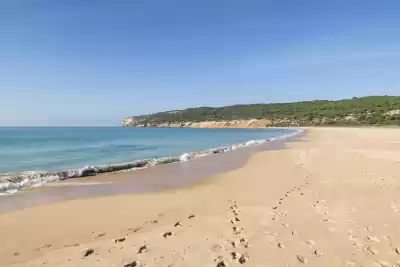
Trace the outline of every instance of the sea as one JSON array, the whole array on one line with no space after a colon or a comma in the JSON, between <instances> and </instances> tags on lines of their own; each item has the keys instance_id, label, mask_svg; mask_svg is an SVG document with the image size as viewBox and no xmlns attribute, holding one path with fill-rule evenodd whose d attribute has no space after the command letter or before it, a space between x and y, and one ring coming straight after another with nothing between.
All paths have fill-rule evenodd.
<instances>
[{"instance_id":1,"label":"sea","mask_svg":"<svg viewBox=\"0 0 400 267\"><path fill-rule=\"evenodd\" d=\"M215 153L225 152L245 146L263 143L282 137L293 135L296 130L266 128L258 129L205 129L183 128L135 128L113 127L67 127L7 128L0 128L0 195L13 194L26 187L34 187L64 179L88 176L106 172L120 171L154 166L159 164L186 161L195 157L204 156Z\"/></svg>"}]
</instances>

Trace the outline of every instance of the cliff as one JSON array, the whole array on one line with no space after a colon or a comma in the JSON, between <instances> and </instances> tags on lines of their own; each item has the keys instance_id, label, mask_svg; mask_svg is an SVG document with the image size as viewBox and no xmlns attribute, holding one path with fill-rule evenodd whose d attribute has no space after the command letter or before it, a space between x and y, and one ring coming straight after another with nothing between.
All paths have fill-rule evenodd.
<instances>
[{"instance_id":1,"label":"cliff","mask_svg":"<svg viewBox=\"0 0 400 267\"><path fill-rule=\"evenodd\" d=\"M191 108L183 110L175 110L131 117L127 118L122 121L121 125L127 127L168 127L175 128L179 127L190 128L256 128L272 126L298 126L321 125L400 125L400 96L370 96L336 101L321 100L289 103L261 104L240 105L212 108L214 107L205 107Z\"/></svg>"}]
</instances>

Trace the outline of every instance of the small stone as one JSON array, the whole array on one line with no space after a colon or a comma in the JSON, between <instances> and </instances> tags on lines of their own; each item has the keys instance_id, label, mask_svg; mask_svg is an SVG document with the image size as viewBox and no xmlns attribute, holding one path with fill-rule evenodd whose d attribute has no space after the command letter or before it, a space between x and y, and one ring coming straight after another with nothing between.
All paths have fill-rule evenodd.
<instances>
[{"instance_id":1,"label":"small stone","mask_svg":"<svg viewBox=\"0 0 400 267\"><path fill-rule=\"evenodd\" d=\"M192 219L196 217L194 216L196 215L192 214L188 216L188 219Z\"/></svg>"},{"instance_id":2,"label":"small stone","mask_svg":"<svg viewBox=\"0 0 400 267\"><path fill-rule=\"evenodd\" d=\"M393 250L396 252L399 256L400 254L400 248L398 247Z\"/></svg>"},{"instance_id":3,"label":"small stone","mask_svg":"<svg viewBox=\"0 0 400 267\"><path fill-rule=\"evenodd\" d=\"M282 249L285 249L285 245L282 243L278 243L278 247Z\"/></svg>"},{"instance_id":4,"label":"small stone","mask_svg":"<svg viewBox=\"0 0 400 267\"><path fill-rule=\"evenodd\" d=\"M179 221L175 223L174 226L174 227L178 227L182 226L180 222Z\"/></svg>"},{"instance_id":5,"label":"small stone","mask_svg":"<svg viewBox=\"0 0 400 267\"><path fill-rule=\"evenodd\" d=\"M274 210L278 208L279 207L275 206L273 208Z\"/></svg>"},{"instance_id":6,"label":"small stone","mask_svg":"<svg viewBox=\"0 0 400 267\"><path fill-rule=\"evenodd\" d=\"M305 256L299 255L296 256L298 261L301 263L305 263L308 261L303 257Z\"/></svg>"},{"instance_id":7,"label":"small stone","mask_svg":"<svg viewBox=\"0 0 400 267\"><path fill-rule=\"evenodd\" d=\"M292 233L292 235L297 235L297 231L293 230Z\"/></svg>"},{"instance_id":8,"label":"small stone","mask_svg":"<svg viewBox=\"0 0 400 267\"><path fill-rule=\"evenodd\" d=\"M289 228L289 225L287 224L282 224L283 227L288 228Z\"/></svg>"},{"instance_id":9,"label":"small stone","mask_svg":"<svg viewBox=\"0 0 400 267\"><path fill-rule=\"evenodd\" d=\"M15 252L14 251L13 256L20 256L20 253L19 252Z\"/></svg>"},{"instance_id":10,"label":"small stone","mask_svg":"<svg viewBox=\"0 0 400 267\"><path fill-rule=\"evenodd\" d=\"M126 241L126 239L124 236L123 238L119 238L114 240L115 243L120 243Z\"/></svg>"},{"instance_id":11,"label":"small stone","mask_svg":"<svg viewBox=\"0 0 400 267\"><path fill-rule=\"evenodd\" d=\"M83 257L87 257L92 254L94 253L94 249L90 248L89 248L83 251Z\"/></svg>"},{"instance_id":12,"label":"small stone","mask_svg":"<svg viewBox=\"0 0 400 267\"><path fill-rule=\"evenodd\" d=\"M235 249L237 246L237 245L236 241L230 241L230 243Z\"/></svg>"},{"instance_id":13,"label":"small stone","mask_svg":"<svg viewBox=\"0 0 400 267\"><path fill-rule=\"evenodd\" d=\"M153 220L152 219L151 224L155 224L159 222L159 220Z\"/></svg>"}]
</instances>

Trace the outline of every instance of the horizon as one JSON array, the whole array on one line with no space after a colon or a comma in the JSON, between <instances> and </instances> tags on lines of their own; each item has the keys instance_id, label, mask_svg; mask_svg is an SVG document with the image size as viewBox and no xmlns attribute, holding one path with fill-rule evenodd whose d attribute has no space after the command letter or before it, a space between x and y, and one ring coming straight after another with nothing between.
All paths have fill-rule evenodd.
<instances>
[{"instance_id":1,"label":"horizon","mask_svg":"<svg viewBox=\"0 0 400 267\"><path fill-rule=\"evenodd\" d=\"M0 127L102 127L117 126L125 118L143 114L205 106L218 107L239 104L268 103L285 103L301 101L350 99L354 97L377 95L400 96L400 82L397 71L400 67L400 19L396 11L400 9L400 3L394 0L377 3L373 0L324 2L270 1L255 0L244 3L240 1L212 1L192 2L177 0L166 3L159 0L127 1L41 1L31 2L16 0L0 2L0 33L3 39L0 43L0 90L2 97Z\"/></svg>"}]
</instances>

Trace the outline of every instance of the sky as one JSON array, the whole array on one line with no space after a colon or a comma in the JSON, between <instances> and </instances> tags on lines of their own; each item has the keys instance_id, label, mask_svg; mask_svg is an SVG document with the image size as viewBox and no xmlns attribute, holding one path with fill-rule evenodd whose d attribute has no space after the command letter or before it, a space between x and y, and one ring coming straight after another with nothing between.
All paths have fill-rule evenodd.
<instances>
[{"instance_id":1,"label":"sky","mask_svg":"<svg viewBox=\"0 0 400 267\"><path fill-rule=\"evenodd\" d=\"M0 0L0 126L58 126L62 125L89 126L118 125L124 117L167 110L201 106L218 106L234 104L281 102L321 99L338 99L369 95L400 95L400 0L306 0L117 0Z\"/></svg>"}]
</instances>

